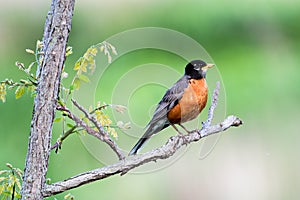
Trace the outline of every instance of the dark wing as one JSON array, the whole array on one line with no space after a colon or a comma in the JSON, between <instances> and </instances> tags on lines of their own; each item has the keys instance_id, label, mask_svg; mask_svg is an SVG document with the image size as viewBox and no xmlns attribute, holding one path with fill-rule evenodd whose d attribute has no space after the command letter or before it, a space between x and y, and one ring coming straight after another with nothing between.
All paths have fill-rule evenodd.
<instances>
[{"instance_id":1,"label":"dark wing","mask_svg":"<svg viewBox=\"0 0 300 200\"><path fill-rule=\"evenodd\" d=\"M171 88L167 90L161 101L159 103L153 115L153 117L149 123L148 126L159 121L164 118L167 119L167 114L178 102L182 97L185 89L188 87L188 77L186 76L184 76L176 82Z\"/></svg>"},{"instance_id":2,"label":"dark wing","mask_svg":"<svg viewBox=\"0 0 300 200\"><path fill-rule=\"evenodd\" d=\"M129 154L129 155L133 155L137 153L138 151L153 134L155 134L170 125L167 117L167 113L175 106L182 97L185 89L188 87L188 77L184 76L180 79L169 89L167 91L160 102L159 103L154 113L153 117L148 124L145 131L144 135L143 135L132 149Z\"/></svg>"}]
</instances>

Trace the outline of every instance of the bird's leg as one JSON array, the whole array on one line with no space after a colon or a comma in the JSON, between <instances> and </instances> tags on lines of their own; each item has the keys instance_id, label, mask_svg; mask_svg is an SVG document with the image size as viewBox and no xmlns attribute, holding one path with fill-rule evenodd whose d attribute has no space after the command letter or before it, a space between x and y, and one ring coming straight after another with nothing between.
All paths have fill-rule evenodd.
<instances>
[{"instance_id":1,"label":"bird's leg","mask_svg":"<svg viewBox=\"0 0 300 200\"><path fill-rule=\"evenodd\" d=\"M182 135L184 134L180 132L177 127L173 124L170 125L180 134L178 135Z\"/></svg>"},{"instance_id":2,"label":"bird's leg","mask_svg":"<svg viewBox=\"0 0 300 200\"><path fill-rule=\"evenodd\" d=\"M171 124L171 125L179 134L179 135L183 140L186 144L187 146L187 141L184 134L180 132L174 124ZM180 123L179 125L181 126ZM187 131L185 128L184 129Z\"/></svg>"},{"instance_id":3,"label":"bird's leg","mask_svg":"<svg viewBox=\"0 0 300 200\"><path fill-rule=\"evenodd\" d=\"M182 127L187 133L191 133L192 131L187 130L183 125L179 123L178 125Z\"/></svg>"}]
</instances>

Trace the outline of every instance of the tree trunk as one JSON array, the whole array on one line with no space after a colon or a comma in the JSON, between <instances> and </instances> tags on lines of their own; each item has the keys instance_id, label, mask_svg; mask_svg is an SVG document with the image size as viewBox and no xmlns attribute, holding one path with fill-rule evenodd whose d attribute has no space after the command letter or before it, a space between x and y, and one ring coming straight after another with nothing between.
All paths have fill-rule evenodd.
<instances>
[{"instance_id":1,"label":"tree trunk","mask_svg":"<svg viewBox=\"0 0 300 200\"><path fill-rule=\"evenodd\" d=\"M32 117L29 141L25 167L21 195L22 193L22 199L43 199L42 191L45 184L47 169L48 171L48 162L50 151L50 145L52 134L52 126L56 108L56 103L59 91L60 81L61 74L65 59L65 54L68 37L71 29L71 23L75 0L53 0L51 7L46 20L43 38L43 53L40 59L41 62L37 71L38 83L37 90L37 94L34 100L33 116Z\"/></svg>"}]
</instances>

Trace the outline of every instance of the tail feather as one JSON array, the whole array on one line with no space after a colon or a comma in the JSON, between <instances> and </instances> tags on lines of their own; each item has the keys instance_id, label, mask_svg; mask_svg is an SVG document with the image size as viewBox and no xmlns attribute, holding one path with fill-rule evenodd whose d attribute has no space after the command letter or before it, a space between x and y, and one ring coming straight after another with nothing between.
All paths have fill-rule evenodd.
<instances>
[{"instance_id":1,"label":"tail feather","mask_svg":"<svg viewBox=\"0 0 300 200\"><path fill-rule=\"evenodd\" d=\"M141 147L142 149L142 147L149 138L145 138L143 137L140 139L139 140L129 153L129 157L131 155L135 155L138 151Z\"/></svg>"},{"instance_id":2,"label":"tail feather","mask_svg":"<svg viewBox=\"0 0 300 200\"><path fill-rule=\"evenodd\" d=\"M169 124L165 122L167 121L163 121L160 123L155 124L157 125L150 124L147 129L142 138L139 139L139 140L129 153L129 157L131 155L135 155L138 151L153 134L155 134L165 128L169 126Z\"/></svg>"}]
</instances>

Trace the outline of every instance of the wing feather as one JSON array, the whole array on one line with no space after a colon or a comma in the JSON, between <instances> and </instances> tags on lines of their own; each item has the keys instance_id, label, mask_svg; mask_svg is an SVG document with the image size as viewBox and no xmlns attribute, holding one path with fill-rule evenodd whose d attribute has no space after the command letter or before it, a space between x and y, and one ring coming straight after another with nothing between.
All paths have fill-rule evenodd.
<instances>
[{"instance_id":1,"label":"wing feather","mask_svg":"<svg viewBox=\"0 0 300 200\"><path fill-rule=\"evenodd\" d=\"M161 101L159 103L153 115L153 117L149 123L148 125L155 123L163 119L167 119L167 114L178 102L182 97L185 89L188 87L188 78L185 76L184 76L176 82L171 88L167 90Z\"/></svg>"}]
</instances>

